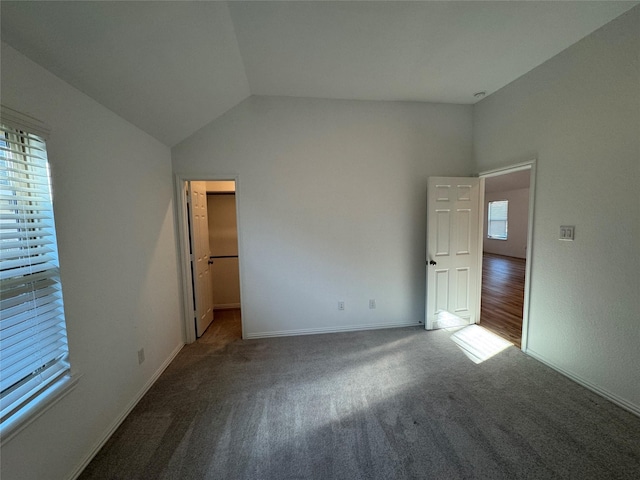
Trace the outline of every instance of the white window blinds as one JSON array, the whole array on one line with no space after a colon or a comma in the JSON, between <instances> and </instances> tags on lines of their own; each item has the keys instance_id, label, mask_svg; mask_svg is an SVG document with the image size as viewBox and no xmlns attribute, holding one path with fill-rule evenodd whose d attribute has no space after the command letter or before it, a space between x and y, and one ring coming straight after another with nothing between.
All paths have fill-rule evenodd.
<instances>
[{"instance_id":1,"label":"white window blinds","mask_svg":"<svg viewBox=\"0 0 640 480\"><path fill-rule=\"evenodd\" d=\"M490 238L506 240L508 233L507 226L508 228L508 203L507 199L502 201L495 201L489 202L488 211L488 237Z\"/></svg>"},{"instance_id":2,"label":"white window blinds","mask_svg":"<svg viewBox=\"0 0 640 480\"><path fill-rule=\"evenodd\" d=\"M0 124L0 375L0 425L22 410L68 371L66 330L59 276L59 268L45 140L38 136Z\"/></svg>"}]
</instances>

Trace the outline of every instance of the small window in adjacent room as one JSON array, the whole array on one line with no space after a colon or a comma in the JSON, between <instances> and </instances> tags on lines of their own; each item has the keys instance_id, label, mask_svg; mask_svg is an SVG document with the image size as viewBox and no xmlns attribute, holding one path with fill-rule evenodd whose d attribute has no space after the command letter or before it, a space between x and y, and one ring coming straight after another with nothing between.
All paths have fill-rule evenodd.
<instances>
[{"instance_id":1,"label":"small window in adjacent room","mask_svg":"<svg viewBox=\"0 0 640 480\"><path fill-rule=\"evenodd\" d=\"M25 424L43 411L70 386L66 329L59 273L58 255L45 141L41 136L5 124L4 119L0 125L0 353L2 360L0 366L0 430L3 442Z\"/></svg>"},{"instance_id":2,"label":"small window in adjacent room","mask_svg":"<svg viewBox=\"0 0 640 480\"><path fill-rule=\"evenodd\" d=\"M493 201L488 203L488 238L494 239L505 240L508 238L508 200L502 200L500 201Z\"/></svg>"}]
</instances>

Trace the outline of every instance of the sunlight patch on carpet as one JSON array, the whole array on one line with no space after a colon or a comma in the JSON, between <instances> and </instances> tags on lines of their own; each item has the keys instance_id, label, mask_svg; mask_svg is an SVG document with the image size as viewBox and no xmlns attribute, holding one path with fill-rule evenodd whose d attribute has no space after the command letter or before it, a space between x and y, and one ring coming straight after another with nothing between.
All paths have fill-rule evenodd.
<instances>
[{"instance_id":1,"label":"sunlight patch on carpet","mask_svg":"<svg viewBox=\"0 0 640 480\"><path fill-rule=\"evenodd\" d=\"M451 328L464 326L469 324L469 319L462 318L454 314L444 310L441 310L437 312L433 321L433 328Z\"/></svg>"},{"instance_id":2,"label":"sunlight patch on carpet","mask_svg":"<svg viewBox=\"0 0 640 480\"><path fill-rule=\"evenodd\" d=\"M478 364L494 356L507 348L513 344L482 327L475 325L471 325L457 331L450 338L474 363Z\"/></svg>"}]
</instances>

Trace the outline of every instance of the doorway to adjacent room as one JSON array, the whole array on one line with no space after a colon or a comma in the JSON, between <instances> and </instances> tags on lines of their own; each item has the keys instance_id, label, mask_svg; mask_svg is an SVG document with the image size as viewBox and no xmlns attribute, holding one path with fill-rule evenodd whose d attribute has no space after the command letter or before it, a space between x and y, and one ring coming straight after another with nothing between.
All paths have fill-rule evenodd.
<instances>
[{"instance_id":1,"label":"doorway to adjacent room","mask_svg":"<svg viewBox=\"0 0 640 480\"><path fill-rule=\"evenodd\" d=\"M199 179L176 176L176 183L179 194L177 203L183 285L185 321L185 342L190 343L199 338L208 343L220 340L229 341L229 335L242 339L240 254L238 228L238 198L237 179Z\"/></svg>"},{"instance_id":2,"label":"doorway to adjacent room","mask_svg":"<svg viewBox=\"0 0 640 480\"><path fill-rule=\"evenodd\" d=\"M528 319L528 299L529 271L531 248L531 238L533 199L533 162L481 175L484 180L482 266L482 280L480 322L481 326L504 338L519 348L526 349L526 326Z\"/></svg>"}]
</instances>

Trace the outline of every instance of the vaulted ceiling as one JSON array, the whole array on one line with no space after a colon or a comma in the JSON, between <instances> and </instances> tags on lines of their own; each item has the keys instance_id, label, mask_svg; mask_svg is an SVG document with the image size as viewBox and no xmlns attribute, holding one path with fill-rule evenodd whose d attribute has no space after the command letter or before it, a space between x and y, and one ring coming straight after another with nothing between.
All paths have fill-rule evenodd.
<instances>
[{"instance_id":1,"label":"vaulted ceiling","mask_svg":"<svg viewBox=\"0 0 640 480\"><path fill-rule=\"evenodd\" d=\"M347 99L474 103L476 91L491 94L634 6L637 2L604 1L600 2L459 2L455 1L433 2L253 2L151 1L133 2L77 1L69 2L1 1L2 40L91 97L167 145L172 147L252 94Z\"/></svg>"}]
</instances>

